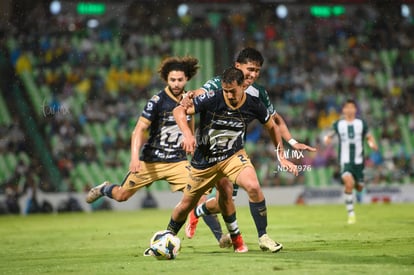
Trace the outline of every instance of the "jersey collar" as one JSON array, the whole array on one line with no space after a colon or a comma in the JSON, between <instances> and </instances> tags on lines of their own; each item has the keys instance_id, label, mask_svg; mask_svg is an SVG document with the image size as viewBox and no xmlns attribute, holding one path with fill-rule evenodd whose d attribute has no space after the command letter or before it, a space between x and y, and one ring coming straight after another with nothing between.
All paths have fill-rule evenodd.
<instances>
[{"instance_id":1,"label":"jersey collar","mask_svg":"<svg viewBox=\"0 0 414 275\"><path fill-rule=\"evenodd\" d=\"M180 99L178 99L173 95L168 86L166 86L164 90L169 97L176 102L180 102L182 98L182 96L185 92L185 90L183 94L182 94Z\"/></svg>"}]
</instances>

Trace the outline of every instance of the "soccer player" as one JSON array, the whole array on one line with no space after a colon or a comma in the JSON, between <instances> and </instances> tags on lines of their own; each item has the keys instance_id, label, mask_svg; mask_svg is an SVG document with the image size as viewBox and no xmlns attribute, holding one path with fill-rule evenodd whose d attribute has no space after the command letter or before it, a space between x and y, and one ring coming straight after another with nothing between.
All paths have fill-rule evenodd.
<instances>
[{"instance_id":1,"label":"soccer player","mask_svg":"<svg viewBox=\"0 0 414 275\"><path fill-rule=\"evenodd\" d=\"M87 195L86 200L89 204L101 197L106 196L119 202L126 201L140 189L158 180L164 180L168 181L173 192L183 190L188 180L188 163L186 152L181 148L182 134L173 117L172 110L178 105L185 93L185 84L198 72L198 59L191 57L171 57L166 59L161 63L159 71L160 77L166 82L167 86L148 101L136 125L131 138L131 158L128 172L121 185L112 184L107 181L91 189ZM222 233L221 227L216 217L212 217L205 220L218 241L221 247L231 246L230 236ZM186 122L194 130L194 123L191 116L186 116ZM144 144L146 131L150 131L148 141Z\"/></svg>"},{"instance_id":2,"label":"soccer player","mask_svg":"<svg viewBox=\"0 0 414 275\"><path fill-rule=\"evenodd\" d=\"M363 191L364 185L364 179L363 175L364 165L364 139L366 139L369 147L374 150L378 150L378 147L374 137L368 130L366 122L361 119L356 117L357 111L357 106L355 100L349 99L344 104L342 110L343 118L342 118L333 123L333 130L324 137L324 141L326 145L330 144L335 133L339 139L339 143L338 154L341 171L341 179L344 185L345 204L348 214L348 224L354 224L356 220L354 208L354 202L353 191L355 187L358 192Z\"/></svg>"},{"instance_id":3,"label":"soccer player","mask_svg":"<svg viewBox=\"0 0 414 275\"><path fill-rule=\"evenodd\" d=\"M232 188L232 181L253 193L257 192L246 188L250 186L259 186L256 172L248 156L243 148L247 125L254 119L258 119L264 126L268 132L275 147L281 142L281 137L277 126L272 119L267 109L259 99L244 92L243 85L244 79L243 72L233 66L225 70L221 79L221 87L194 98L192 107L179 106L174 109L173 113L177 123L183 134L183 148L188 153L193 153L190 172L190 179L184 191L183 197L173 211L167 229L177 234L185 222L188 214L196 205L201 195L216 185L219 195L218 200L223 218L231 236L235 252L241 253L249 251L244 242L237 224L235 206L231 195L222 189ZM186 121L186 116L195 113L200 113L199 129L197 140L197 148L195 138ZM281 157L281 164L297 175L296 165ZM222 177L228 177L230 181L218 182Z\"/></svg>"},{"instance_id":4,"label":"soccer player","mask_svg":"<svg viewBox=\"0 0 414 275\"><path fill-rule=\"evenodd\" d=\"M296 150L303 150L316 151L316 149L305 144L300 143L293 139L285 122L281 115L277 113L264 87L255 82L259 77L264 60L263 56L258 50L249 47L241 50L238 54L235 61L234 66L242 71L244 75L244 79L243 88L246 93L258 98L265 106L275 122L279 126L282 137ZM282 244L274 241L267 235L267 215L265 198L259 185L255 185L257 182L250 182L250 185L244 187L249 196L249 201L250 211L255 223L259 240L259 245L264 251L268 250L272 252L277 252L284 248ZM194 236L199 217L221 212L216 198L212 197L205 202L197 206L195 210L190 213L189 220L186 227L186 234L190 239ZM190 98L191 94L198 95L205 93L221 88L221 81L220 77L215 77L204 84L200 89L190 92ZM237 196L238 185L234 185L233 189L226 189L226 192L233 192L233 197ZM190 107L190 102L184 98L183 104ZM228 181L228 179L224 178L220 181Z\"/></svg>"}]
</instances>

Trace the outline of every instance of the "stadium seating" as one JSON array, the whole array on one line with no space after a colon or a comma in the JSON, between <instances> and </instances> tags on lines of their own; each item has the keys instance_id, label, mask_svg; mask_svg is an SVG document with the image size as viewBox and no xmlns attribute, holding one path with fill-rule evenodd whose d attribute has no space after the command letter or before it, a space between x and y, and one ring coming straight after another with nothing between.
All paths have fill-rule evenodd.
<instances>
[{"instance_id":1,"label":"stadium seating","mask_svg":"<svg viewBox=\"0 0 414 275\"><path fill-rule=\"evenodd\" d=\"M12 122L12 120L6 103L3 97L0 92L0 126L7 126L11 124Z\"/></svg>"},{"instance_id":2,"label":"stadium seating","mask_svg":"<svg viewBox=\"0 0 414 275\"><path fill-rule=\"evenodd\" d=\"M52 70L50 63L44 64L44 53L29 53L28 57L33 67L32 71L23 72L20 76L31 107L40 121L44 115L44 105L50 103L53 89L42 80L47 73L51 71L62 73L68 78L76 69L83 68L86 78L95 75L105 84L112 69L119 73L130 66L149 71L151 80L146 82L148 87L140 87L143 91L139 98L133 96L134 112L126 123L115 114L104 121L92 121L85 119L85 111L95 99L90 97L91 92L96 92L101 98L112 92L114 99L129 93L119 89L96 91L85 91L73 84L74 90L64 99L75 125L79 126L77 130L77 136L85 135L92 138L97 155L95 160L74 160L74 167L70 173L69 180L79 192L90 186L108 179L114 182L120 182L125 175L129 161L129 146L122 149L117 148L116 153L105 151L103 143L109 135L113 140L118 132L124 142L128 143L134 121L151 93L157 92L162 86L153 85L159 63L165 55L191 55L200 59L201 70L188 85L188 89L198 88L215 74L214 41L210 38L185 38L166 40L158 33L154 34L145 33L139 36L140 42L138 51L142 50L134 60L127 60L127 53L120 36L113 34L110 39L97 40L83 31L60 35L51 35L46 38L59 43L69 42L71 51L65 59L55 63ZM354 93L360 101L368 101L370 113L363 114L370 123L370 128L381 145L386 131L383 124L389 116L395 116L401 140L379 146L381 153L391 152L391 156L397 159L404 155L409 157L413 154L414 136L408 126L408 115L401 114L398 110L391 110L384 99L373 95L373 88L378 89L386 98L391 80L408 86L414 84L414 76L396 77L393 72L400 51L397 47L378 49L370 49L368 59L375 67L373 84L358 86ZM326 90L316 81L317 76L309 80L310 89L303 93L304 97L302 104L294 104L286 97L273 96L274 87L269 87L268 91L278 112L285 117L293 136L300 141L316 145L325 129L310 126L303 118L305 102L311 102L318 106L317 113L321 112L327 95L332 96L332 91ZM273 154L267 154L266 149L256 144L246 144L252 154L253 163L257 163L259 178L265 182L274 182L274 174L271 167L275 160ZM328 186L336 182L332 179L334 169L331 165L326 167L315 167L304 174L305 186ZM29 161L28 155L1 154L0 159L0 182L4 182L10 175L10 171L14 171L16 161L23 159ZM275 64L266 59L264 72L269 65L275 65L281 68L281 63L286 56L281 41L267 41L258 45L265 55L273 55L276 49L280 55ZM50 142L51 151L61 146L62 140L50 124L42 129ZM11 121L4 99L0 96L0 125L8 125ZM18 52L22 47L21 40L10 34L6 41L10 52ZM332 56L339 55L348 50L346 45L332 45L328 47L327 53ZM332 104L338 109L349 91L345 89L336 94ZM169 187L163 180L153 184L149 189L165 190ZM83 43L86 38L91 39L92 49L89 53L82 52ZM164 43L170 43L171 51L167 53L155 51ZM110 157L119 159L119 165L112 166L107 163ZM403 176L402 183L414 182L413 177L408 174ZM255 43L255 39L248 40L250 34L245 31L246 40L242 43ZM372 75L362 71L361 79L366 80ZM290 66L301 66L292 58ZM265 84L268 80L263 73L260 80ZM414 48L409 53L414 62ZM290 88L283 87L285 94L290 92ZM392 183L391 175L387 176L387 182ZM282 185L290 180L283 178ZM288 76L285 85L290 86ZM103 110L109 106L101 106ZM387 171L389 175L394 171Z\"/></svg>"},{"instance_id":3,"label":"stadium seating","mask_svg":"<svg viewBox=\"0 0 414 275\"><path fill-rule=\"evenodd\" d=\"M19 161L23 161L28 167L30 164L30 160L26 152L21 152L17 155L12 152L8 152L10 153L2 154L0 156L0 185L1 185L14 179L13 177L17 175L15 174L17 166L17 165ZM20 184L22 180L23 182L25 178L26 177L21 177L23 178L14 178L19 182L13 182L16 184Z\"/></svg>"},{"instance_id":4,"label":"stadium seating","mask_svg":"<svg viewBox=\"0 0 414 275\"><path fill-rule=\"evenodd\" d=\"M326 167L317 167L319 168L310 167L310 170L304 173L305 177L305 186L310 187L324 187L333 185L334 181L333 172L333 168L332 166L328 166Z\"/></svg>"}]
</instances>

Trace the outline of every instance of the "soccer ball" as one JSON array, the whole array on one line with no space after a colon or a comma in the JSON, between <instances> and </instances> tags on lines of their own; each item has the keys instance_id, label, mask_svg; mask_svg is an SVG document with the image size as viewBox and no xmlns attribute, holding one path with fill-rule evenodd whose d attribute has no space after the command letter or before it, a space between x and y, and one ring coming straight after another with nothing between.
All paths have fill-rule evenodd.
<instances>
[{"instance_id":1,"label":"soccer ball","mask_svg":"<svg viewBox=\"0 0 414 275\"><path fill-rule=\"evenodd\" d=\"M180 239L169 230L162 230L164 231L159 231L154 234L150 241L150 249L152 253L158 260L171 260L176 258L180 250L181 246Z\"/></svg>"}]
</instances>

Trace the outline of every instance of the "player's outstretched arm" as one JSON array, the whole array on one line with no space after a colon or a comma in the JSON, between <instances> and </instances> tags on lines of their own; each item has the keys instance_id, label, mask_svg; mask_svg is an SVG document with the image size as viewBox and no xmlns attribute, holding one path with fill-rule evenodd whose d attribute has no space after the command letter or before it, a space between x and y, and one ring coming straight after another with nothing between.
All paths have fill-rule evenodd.
<instances>
[{"instance_id":1,"label":"player's outstretched arm","mask_svg":"<svg viewBox=\"0 0 414 275\"><path fill-rule=\"evenodd\" d=\"M276 149L277 157L282 167L296 176L298 175L298 171L297 166L288 160L284 158L284 151L283 144L280 132L280 129L277 124L275 124L273 120L270 120L264 125L267 130Z\"/></svg>"},{"instance_id":2,"label":"player's outstretched arm","mask_svg":"<svg viewBox=\"0 0 414 275\"><path fill-rule=\"evenodd\" d=\"M316 148L310 146L303 143L300 143L295 140L292 136L282 116L277 113L273 114L273 119L278 126L279 126L281 134L284 140L288 142L294 149L299 150L305 150L315 152Z\"/></svg>"},{"instance_id":3,"label":"player's outstretched arm","mask_svg":"<svg viewBox=\"0 0 414 275\"><path fill-rule=\"evenodd\" d=\"M195 139L192 131L187 121L187 115L195 114L194 113L194 107L186 108L180 105L173 109L173 115L175 120L183 135L183 141L182 145L184 150L188 153L192 154L194 152L195 146Z\"/></svg>"},{"instance_id":4,"label":"player's outstretched arm","mask_svg":"<svg viewBox=\"0 0 414 275\"><path fill-rule=\"evenodd\" d=\"M374 150L375 151L379 150L378 149L378 146L374 137L372 134L368 133L366 136L367 142L370 148Z\"/></svg>"},{"instance_id":5,"label":"player's outstretched arm","mask_svg":"<svg viewBox=\"0 0 414 275\"><path fill-rule=\"evenodd\" d=\"M330 131L329 133L324 136L323 141L325 145L330 145L332 143L332 139L335 134L335 132L334 131Z\"/></svg>"}]
</instances>

